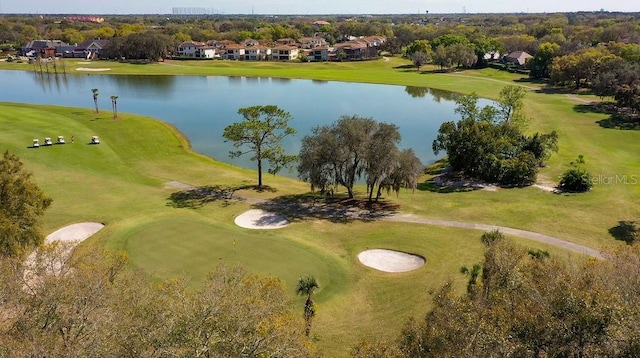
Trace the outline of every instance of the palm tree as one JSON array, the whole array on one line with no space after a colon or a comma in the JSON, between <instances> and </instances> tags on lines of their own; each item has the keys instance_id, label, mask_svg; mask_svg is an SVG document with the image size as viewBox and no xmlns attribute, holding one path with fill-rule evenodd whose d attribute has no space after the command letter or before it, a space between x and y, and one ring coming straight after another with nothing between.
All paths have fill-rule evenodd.
<instances>
[{"instance_id":1,"label":"palm tree","mask_svg":"<svg viewBox=\"0 0 640 358\"><path fill-rule=\"evenodd\" d=\"M99 113L98 106L98 89L96 88L91 89L91 90L93 94L93 98L95 106L96 112L97 113Z\"/></svg>"},{"instance_id":2,"label":"palm tree","mask_svg":"<svg viewBox=\"0 0 640 358\"><path fill-rule=\"evenodd\" d=\"M315 290L319 287L317 280L313 276L309 275L307 276L299 278L297 285L296 294L303 296L307 296L304 309L304 317L306 324L305 331L305 335L308 336L310 335L311 326L313 317L315 316L316 310L315 304L312 299L312 295Z\"/></svg>"},{"instance_id":3,"label":"palm tree","mask_svg":"<svg viewBox=\"0 0 640 358\"><path fill-rule=\"evenodd\" d=\"M118 96L113 95L109 98L111 98L113 111L113 118L116 119L117 117L117 102Z\"/></svg>"}]
</instances>

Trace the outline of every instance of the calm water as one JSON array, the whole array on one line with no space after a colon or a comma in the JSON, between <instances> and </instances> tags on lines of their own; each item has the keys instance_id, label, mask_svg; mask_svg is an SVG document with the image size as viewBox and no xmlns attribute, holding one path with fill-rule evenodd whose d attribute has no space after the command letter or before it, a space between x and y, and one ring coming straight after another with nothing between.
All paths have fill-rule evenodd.
<instances>
[{"instance_id":1,"label":"calm water","mask_svg":"<svg viewBox=\"0 0 640 358\"><path fill-rule=\"evenodd\" d=\"M287 139L285 145L287 152L298 153L301 138L317 125L330 124L343 115L358 115L398 125L402 136L401 148L413 148L419 158L426 164L437 159L430 148L441 122L458 119L454 112L453 93L423 88L320 81L267 78L205 76L144 76L82 75L39 75L31 72L11 71L0 71L0 101L58 105L89 108L93 108L92 88L99 88L99 108L111 111L111 95L118 95L118 109L122 116L128 112L154 117L174 125L190 139L194 150L217 159L253 169L253 164L245 157L230 159L227 154L233 147L222 139L222 132L226 126L243 118L236 113L239 108L248 106L274 104L291 113L293 118L289 124L298 130L297 136Z\"/></svg>"}]
</instances>

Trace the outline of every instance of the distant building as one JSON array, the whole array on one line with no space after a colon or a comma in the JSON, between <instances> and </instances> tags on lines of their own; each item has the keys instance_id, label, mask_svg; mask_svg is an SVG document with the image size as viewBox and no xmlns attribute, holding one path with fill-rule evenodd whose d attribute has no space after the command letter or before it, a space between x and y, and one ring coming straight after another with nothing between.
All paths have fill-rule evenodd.
<instances>
[{"instance_id":1,"label":"distant building","mask_svg":"<svg viewBox=\"0 0 640 358\"><path fill-rule=\"evenodd\" d=\"M62 53L62 48L70 45L60 40L33 40L21 48L21 53L26 56L35 57L39 55L43 58L55 57L57 53Z\"/></svg>"},{"instance_id":2,"label":"distant building","mask_svg":"<svg viewBox=\"0 0 640 358\"><path fill-rule=\"evenodd\" d=\"M105 21L104 18L100 17L92 16L71 16L69 17L65 17L65 20L72 22L86 22L97 23L101 23Z\"/></svg>"},{"instance_id":3,"label":"distant building","mask_svg":"<svg viewBox=\"0 0 640 358\"><path fill-rule=\"evenodd\" d=\"M514 51L505 56L503 59L504 62L507 63L513 64L517 66L521 67L525 65L527 61L533 58L533 56L523 51Z\"/></svg>"},{"instance_id":4,"label":"distant building","mask_svg":"<svg viewBox=\"0 0 640 358\"><path fill-rule=\"evenodd\" d=\"M271 55L271 59L277 61L289 61L297 59L300 51L298 47L289 45L280 45L273 48Z\"/></svg>"},{"instance_id":5,"label":"distant building","mask_svg":"<svg viewBox=\"0 0 640 358\"><path fill-rule=\"evenodd\" d=\"M216 54L216 48L212 46L208 46L204 43L200 42L188 41L189 42L184 42L179 45L176 51L175 56L181 58L214 58Z\"/></svg>"},{"instance_id":6,"label":"distant building","mask_svg":"<svg viewBox=\"0 0 640 358\"><path fill-rule=\"evenodd\" d=\"M110 40L98 39L92 40L87 40L77 45L74 51L74 57L82 58L91 59L98 57L103 48L110 44Z\"/></svg>"}]
</instances>

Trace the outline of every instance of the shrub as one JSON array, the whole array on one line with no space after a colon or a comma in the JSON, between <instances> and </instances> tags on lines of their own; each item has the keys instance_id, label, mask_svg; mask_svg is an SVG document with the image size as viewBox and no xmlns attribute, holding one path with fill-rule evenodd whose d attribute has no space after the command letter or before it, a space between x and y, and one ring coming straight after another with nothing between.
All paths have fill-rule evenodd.
<instances>
[{"instance_id":1,"label":"shrub","mask_svg":"<svg viewBox=\"0 0 640 358\"><path fill-rule=\"evenodd\" d=\"M589 173L580 166L585 163L583 155L579 155L576 161L571 163L572 168L568 170L563 174L559 184L559 188L564 191L573 192L585 192L589 191L592 187L592 183L591 178Z\"/></svg>"}]
</instances>

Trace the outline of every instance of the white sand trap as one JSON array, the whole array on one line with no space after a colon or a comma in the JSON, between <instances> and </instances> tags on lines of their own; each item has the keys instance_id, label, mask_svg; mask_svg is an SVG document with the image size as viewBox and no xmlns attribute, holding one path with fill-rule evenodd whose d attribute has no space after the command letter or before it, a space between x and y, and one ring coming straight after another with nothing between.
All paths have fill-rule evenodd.
<instances>
[{"instance_id":1,"label":"white sand trap","mask_svg":"<svg viewBox=\"0 0 640 358\"><path fill-rule=\"evenodd\" d=\"M55 241L63 241L80 242L88 238L103 228L104 224L100 223L90 222L86 222L84 223L78 223L66 226L48 235L45 240L45 243L51 243Z\"/></svg>"},{"instance_id":2,"label":"white sand trap","mask_svg":"<svg viewBox=\"0 0 640 358\"><path fill-rule=\"evenodd\" d=\"M289 225L289 221L283 216L258 209L252 209L236 217L234 221L237 226L249 229L278 229L283 228Z\"/></svg>"},{"instance_id":3,"label":"white sand trap","mask_svg":"<svg viewBox=\"0 0 640 358\"><path fill-rule=\"evenodd\" d=\"M79 67L75 69L78 71L89 71L94 72L105 71L109 71L112 69L110 68L91 68Z\"/></svg>"},{"instance_id":4,"label":"white sand trap","mask_svg":"<svg viewBox=\"0 0 640 358\"><path fill-rule=\"evenodd\" d=\"M358 258L361 263L369 267L386 272L408 272L422 267L426 261L422 256L384 249L370 249L362 252L358 254Z\"/></svg>"},{"instance_id":5,"label":"white sand trap","mask_svg":"<svg viewBox=\"0 0 640 358\"><path fill-rule=\"evenodd\" d=\"M92 63L90 62L84 61L86 62L77 62L77 64L83 65L87 65Z\"/></svg>"},{"instance_id":6,"label":"white sand trap","mask_svg":"<svg viewBox=\"0 0 640 358\"><path fill-rule=\"evenodd\" d=\"M44 264L47 268L46 272L51 275L58 276L63 274L62 270L67 259L76 245L85 240L103 228L105 224L90 222L69 225L57 230L50 234L45 238L45 244L50 244L56 242L61 242L60 246L55 250L61 255L50 257ZM29 255L25 261L25 267L23 275L25 284L23 290L29 290L37 287L41 279L36 273L36 256L37 252L35 251Z\"/></svg>"}]
</instances>

